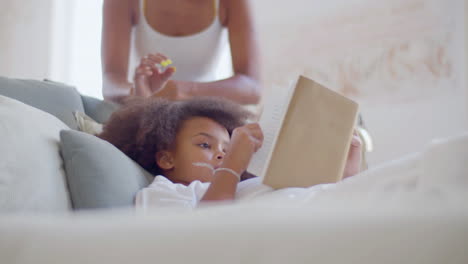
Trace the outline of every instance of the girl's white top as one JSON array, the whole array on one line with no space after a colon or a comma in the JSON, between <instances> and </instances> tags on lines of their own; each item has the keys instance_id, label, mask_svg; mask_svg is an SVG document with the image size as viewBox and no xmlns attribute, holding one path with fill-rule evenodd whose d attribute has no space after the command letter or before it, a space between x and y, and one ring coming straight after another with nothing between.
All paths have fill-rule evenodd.
<instances>
[{"instance_id":1,"label":"girl's white top","mask_svg":"<svg viewBox=\"0 0 468 264\"><path fill-rule=\"evenodd\" d=\"M232 68L227 29L221 25L218 15L219 0L214 1L215 5L216 15L211 25L201 32L187 36L175 37L162 34L153 29L147 22L143 7L144 0L140 0L140 13L138 21L132 32L130 56L129 80L133 80L134 70L142 57L150 53L162 53L171 59L177 70L171 79L185 81L205 82L217 80L232 76Z\"/></svg>"},{"instance_id":2,"label":"girl's white top","mask_svg":"<svg viewBox=\"0 0 468 264\"><path fill-rule=\"evenodd\" d=\"M154 208L174 207L179 208L187 208L191 209L197 206L209 187L211 183L204 183L197 180L189 184L188 186L172 182L164 176L158 175L149 186L139 191L136 196L136 208L146 210ZM309 196L319 190L326 188L326 184L308 188L287 188L274 191L271 187L262 184L261 178L256 177L240 182L237 187L235 198L236 201L244 201L259 200L263 198L267 199L294 200L302 200L305 196Z\"/></svg>"},{"instance_id":3,"label":"girl's white top","mask_svg":"<svg viewBox=\"0 0 468 264\"><path fill-rule=\"evenodd\" d=\"M163 176L158 175L149 186L139 191L136 197L136 207L144 209L164 207L173 207L192 208L196 207L209 187L210 183L204 183L197 180L191 183L187 186L182 184L174 183ZM271 188L260 183L258 179L252 179L239 183L239 185L236 194L236 199L247 198L246 188L250 192L254 191L258 193L269 192Z\"/></svg>"}]
</instances>

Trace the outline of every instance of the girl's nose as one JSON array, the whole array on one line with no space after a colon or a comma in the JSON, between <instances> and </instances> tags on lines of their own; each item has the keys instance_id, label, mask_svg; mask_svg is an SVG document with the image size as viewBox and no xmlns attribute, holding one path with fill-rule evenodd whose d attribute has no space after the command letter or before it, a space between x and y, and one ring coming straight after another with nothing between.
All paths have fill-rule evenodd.
<instances>
[{"instance_id":1,"label":"girl's nose","mask_svg":"<svg viewBox=\"0 0 468 264\"><path fill-rule=\"evenodd\" d=\"M219 160L223 159L223 158L225 154L223 151L219 151L216 155L216 159Z\"/></svg>"}]
</instances>

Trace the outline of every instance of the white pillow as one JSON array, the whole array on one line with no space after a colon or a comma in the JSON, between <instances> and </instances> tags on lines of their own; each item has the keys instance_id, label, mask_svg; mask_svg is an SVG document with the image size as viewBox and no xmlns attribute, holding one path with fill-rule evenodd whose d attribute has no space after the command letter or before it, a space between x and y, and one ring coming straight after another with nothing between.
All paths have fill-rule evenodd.
<instances>
[{"instance_id":1,"label":"white pillow","mask_svg":"<svg viewBox=\"0 0 468 264\"><path fill-rule=\"evenodd\" d=\"M15 100L4 96L0 96L0 212L29 211L44 211L53 212L70 210L71 206L66 184L63 163L59 151L60 136L59 131L70 128L55 117L38 109Z\"/></svg>"}]
</instances>

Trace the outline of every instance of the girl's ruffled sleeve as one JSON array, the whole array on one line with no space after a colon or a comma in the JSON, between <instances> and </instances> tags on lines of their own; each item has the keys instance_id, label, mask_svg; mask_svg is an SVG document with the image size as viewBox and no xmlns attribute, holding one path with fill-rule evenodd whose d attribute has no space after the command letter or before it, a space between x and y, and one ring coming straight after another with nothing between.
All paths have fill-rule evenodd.
<instances>
[{"instance_id":1,"label":"girl's ruffled sleeve","mask_svg":"<svg viewBox=\"0 0 468 264\"><path fill-rule=\"evenodd\" d=\"M209 186L209 183L202 183L198 181L192 182L190 185L186 186L182 184L173 183L163 176L156 176L152 183L147 187L140 190L136 195L135 204L136 208L144 211L153 208L169 207L186 208L195 208Z\"/></svg>"}]
</instances>

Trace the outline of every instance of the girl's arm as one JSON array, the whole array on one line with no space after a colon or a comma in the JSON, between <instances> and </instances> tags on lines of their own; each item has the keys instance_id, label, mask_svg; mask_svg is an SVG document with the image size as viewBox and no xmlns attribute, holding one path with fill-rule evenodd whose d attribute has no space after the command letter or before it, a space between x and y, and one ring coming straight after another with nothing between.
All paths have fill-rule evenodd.
<instances>
[{"instance_id":1,"label":"girl's arm","mask_svg":"<svg viewBox=\"0 0 468 264\"><path fill-rule=\"evenodd\" d=\"M224 157L221 167L230 169L238 173L239 177L232 173L231 172L222 170L215 173L214 178L205 194L201 200L202 201L229 200L234 200L237 185L240 180L240 176L247 168L253 154L261 147L263 140L263 134L259 125L257 124L249 124L235 129L232 134L231 141L228 153Z\"/></svg>"},{"instance_id":2,"label":"girl's arm","mask_svg":"<svg viewBox=\"0 0 468 264\"><path fill-rule=\"evenodd\" d=\"M127 81L127 76L129 59L130 41L130 36L135 14L134 9L136 1L132 0L104 0L103 7L102 41L101 46L101 55L103 78L103 95L104 99L116 102L121 102L125 97L129 95L132 84Z\"/></svg>"},{"instance_id":3,"label":"girl's arm","mask_svg":"<svg viewBox=\"0 0 468 264\"><path fill-rule=\"evenodd\" d=\"M239 180L236 176L226 171L217 171L214 179L211 183L210 186L201 200L202 201L211 201L232 200L235 198L235 194Z\"/></svg>"},{"instance_id":4,"label":"girl's arm","mask_svg":"<svg viewBox=\"0 0 468 264\"><path fill-rule=\"evenodd\" d=\"M226 6L227 14L227 20L226 24L229 32L229 38L231 50L234 73L232 77L222 80L204 83L179 81L170 80L163 89L155 94L155 96L167 97L173 100L184 99L196 96L221 96L242 104L255 104L259 102L261 95L261 87L259 81L259 64L256 37L253 26L253 22L249 8L248 0L225 0L220 2ZM177 92L169 92L172 90Z\"/></svg>"}]
</instances>

